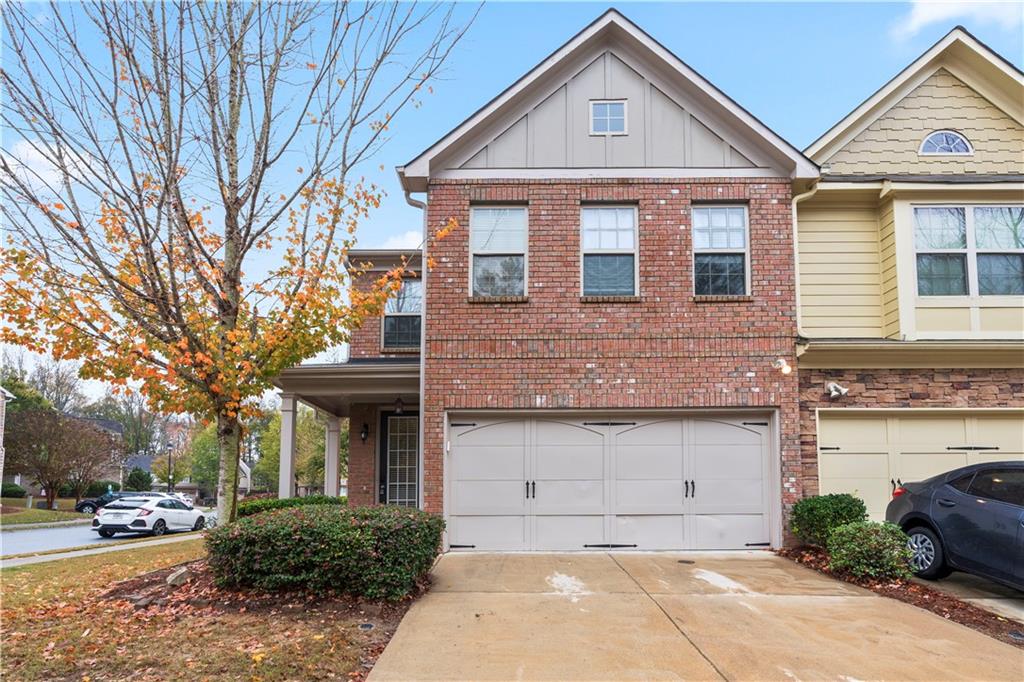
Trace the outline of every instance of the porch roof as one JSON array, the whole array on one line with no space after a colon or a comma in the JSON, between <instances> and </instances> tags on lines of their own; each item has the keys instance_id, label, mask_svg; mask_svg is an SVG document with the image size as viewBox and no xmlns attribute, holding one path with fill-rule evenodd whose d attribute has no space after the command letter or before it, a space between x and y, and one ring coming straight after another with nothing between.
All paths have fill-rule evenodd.
<instances>
[{"instance_id":1,"label":"porch roof","mask_svg":"<svg viewBox=\"0 0 1024 682\"><path fill-rule=\"evenodd\" d=\"M286 394L292 394L301 401L335 416L347 417L352 404L392 402L399 397L407 404L414 404L419 402L420 370L419 358L360 359L342 363L300 365L285 370L274 380L274 384Z\"/></svg>"}]
</instances>

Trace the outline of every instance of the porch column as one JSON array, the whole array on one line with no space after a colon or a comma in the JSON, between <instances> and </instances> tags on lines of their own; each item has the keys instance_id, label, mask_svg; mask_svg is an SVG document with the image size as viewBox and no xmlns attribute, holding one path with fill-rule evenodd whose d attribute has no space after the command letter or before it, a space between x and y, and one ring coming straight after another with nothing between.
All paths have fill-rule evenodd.
<instances>
[{"instance_id":1,"label":"porch column","mask_svg":"<svg viewBox=\"0 0 1024 682\"><path fill-rule=\"evenodd\" d=\"M295 449L296 403L295 394L286 394L281 395L281 418L279 472L279 489L278 494L279 498L289 498L295 496Z\"/></svg>"},{"instance_id":2,"label":"porch column","mask_svg":"<svg viewBox=\"0 0 1024 682\"><path fill-rule=\"evenodd\" d=\"M325 472L324 493L328 496L337 496L339 492L339 460L340 438L340 419L333 415L328 415L326 422L325 447Z\"/></svg>"}]
</instances>

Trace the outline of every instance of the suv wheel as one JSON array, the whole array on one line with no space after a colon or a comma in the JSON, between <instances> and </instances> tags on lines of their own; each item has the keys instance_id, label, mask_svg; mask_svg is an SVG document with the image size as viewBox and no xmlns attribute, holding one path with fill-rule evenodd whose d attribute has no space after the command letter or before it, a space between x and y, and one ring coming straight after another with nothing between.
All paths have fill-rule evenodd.
<instances>
[{"instance_id":1,"label":"suv wheel","mask_svg":"<svg viewBox=\"0 0 1024 682\"><path fill-rule=\"evenodd\" d=\"M915 527L908 530L908 547L912 553L911 560L911 568L915 575L925 579L936 579L947 576L950 571L946 565L942 544L939 538L931 529L924 527Z\"/></svg>"}]
</instances>

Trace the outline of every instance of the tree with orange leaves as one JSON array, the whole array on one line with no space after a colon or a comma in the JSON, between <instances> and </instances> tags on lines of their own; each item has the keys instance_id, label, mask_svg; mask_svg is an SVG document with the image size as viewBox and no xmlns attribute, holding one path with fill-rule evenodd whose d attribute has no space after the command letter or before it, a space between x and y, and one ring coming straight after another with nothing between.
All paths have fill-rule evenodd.
<instances>
[{"instance_id":1,"label":"tree with orange leaves","mask_svg":"<svg viewBox=\"0 0 1024 682\"><path fill-rule=\"evenodd\" d=\"M52 4L42 16L34 6L3 2L5 64L0 76L6 150L0 157L0 188L8 237L0 256L0 340L81 363L81 376L120 386L140 386L153 411L190 414L216 423L219 447L218 512L222 520L234 519L241 426L280 371L345 340L366 316L376 315L400 285L404 266L380 276L368 292L351 289L345 261L359 223L379 204L382 194L353 172L386 142L396 114L418 103L473 19L457 24L456 7L436 4L279 2L215 3L187 0L173 3Z\"/></svg>"}]
</instances>

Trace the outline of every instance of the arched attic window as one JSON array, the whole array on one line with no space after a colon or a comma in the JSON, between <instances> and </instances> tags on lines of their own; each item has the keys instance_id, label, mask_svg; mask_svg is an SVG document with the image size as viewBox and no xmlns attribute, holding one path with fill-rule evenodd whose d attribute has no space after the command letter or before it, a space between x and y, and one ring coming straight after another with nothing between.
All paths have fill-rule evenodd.
<instances>
[{"instance_id":1,"label":"arched attic window","mask_svg":"<svg viewBox=\"0 0 1024 682\"><path fill-rule=\"evenodd\" d=\"M924 155L969 155L973 153L973 148L965 137L956 131L948 130L940 130L931 133L924 139L919 150L919 154Z\"/></svg>"}]
</instances>

